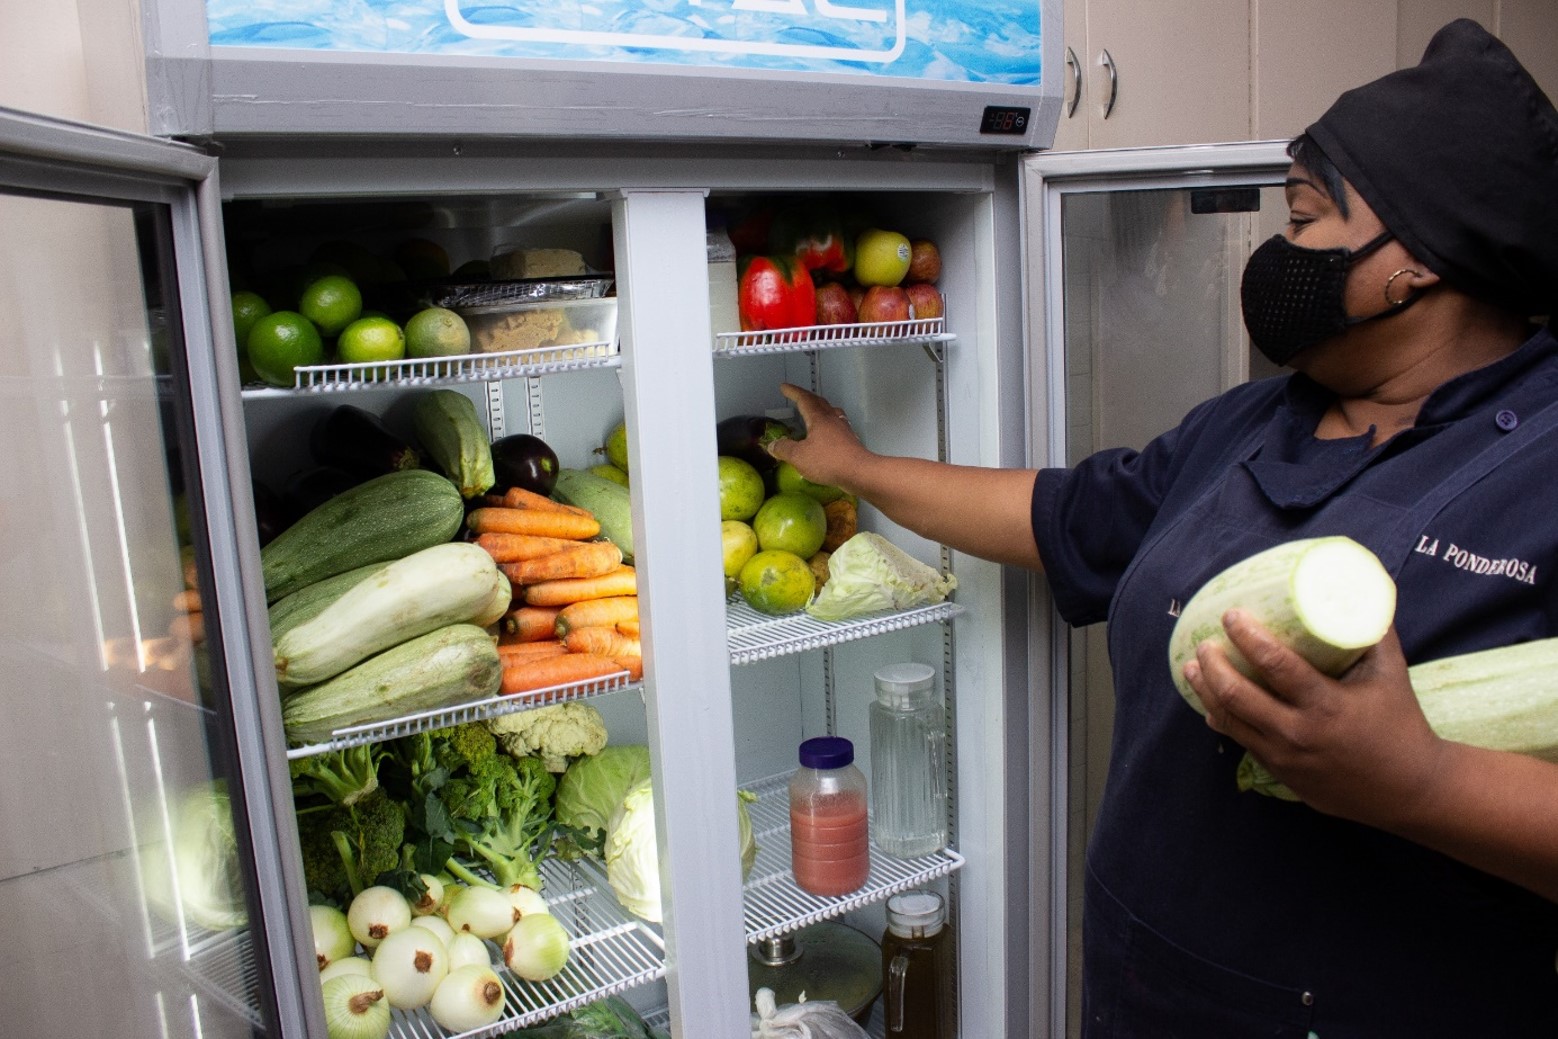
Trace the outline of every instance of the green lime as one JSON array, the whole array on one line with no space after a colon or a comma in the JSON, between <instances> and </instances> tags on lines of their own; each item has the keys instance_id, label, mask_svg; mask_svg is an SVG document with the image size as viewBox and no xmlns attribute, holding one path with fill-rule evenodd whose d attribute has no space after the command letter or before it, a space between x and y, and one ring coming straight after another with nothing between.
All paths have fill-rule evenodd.
<instances>
[{"instance_id":1,"label":"green lime","mask_svg":"<svg viewBox=\"0 0 1558 1039\"><path fill-rule=\"evenodd\" d=\"M316 326L299 312L281 310L259 318L251 328L246 340L246 352L255 370L264 381L273 385L289 387L294 385L293 367L320 364L324 355L323 342Z\"/></svg>"},{"instance_id":2,"label":"green lime","mask_svg":"<svg viewBox=\"0 0 1558 1039\"><path fill-rule=\"evenodd\" d=\"M235 336L238 351L241 382L246 384L259 381L259 376L248 358L246 344L250 330L259 319L271 313L272 309L262 296L250 290L241 290L233 293L231 302Z\"/></svg>"},{"instance_id":3,"label":"green lime","mask_svg":"<svg viewBox=\"0 0 1558 1039\"><path fill-rule=\"evenodd\" d=\"M439 307L429 307L418 312L409 319L405 327L406 355L413 358L441 357L465 354L470 351L470 333L464 319L452 310Z\"/></svg>"},{"instance_id":4,"label":"green lime","mask_svg":"<svg viewBox=\"0 0 1558 1039\"><path fill-rule=\"evenodd\" d=\"M724 520L721 526L721 537L724 575L728 578L736 578L744 566L759 550L758 540L751 526L744 522L736 520Z\"/></svg>"},{"instance_id":5,"label":"green lime","mask_svg":"<svg viewBox=\"0 0 1558 1039\"><path fill-rule=\"evenodd\" d=\"M790 614L804 608L812 599L816 585L814 573L805 559L793 553L781 550L764 550L755 554L741 567L737 581L740 592L749 605L761 612L774 615Z\"/></svg>"},{"instance_id":6,"label":"green lime","mask_svg":"<svg viewBox=\"0 0 1558 1039\"><path fill-rule=\"evenodd\" d=\"M404 358L406 351L406 337L400 326L388 318L368 317L353 321L341 331L337 341L337 352L342 363L359 363L392 361Z\"/></svg>"},{"instance_id":7,"label":"green lime","mask_svg":"<svg viewBox=\"0 0 1558 1039\"><path fill-rule=\"evenodd\" d=\"M362 294L355 282L343 275L327 275L310 282L300 295L298 310L316 325L325 337L335 336L361 316L363 305Z\"/></svg>"}]
</instances>

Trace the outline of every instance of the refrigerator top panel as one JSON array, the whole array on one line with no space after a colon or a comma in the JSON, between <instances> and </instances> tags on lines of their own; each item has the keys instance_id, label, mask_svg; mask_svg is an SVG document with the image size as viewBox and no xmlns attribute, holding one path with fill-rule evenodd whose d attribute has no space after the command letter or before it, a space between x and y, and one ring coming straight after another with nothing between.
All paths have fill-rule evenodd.
<instances>
[{"instance_id":1,"label":"refrigerator top panel","mask_svg":"<svg viewBox=\"0 0 1558 1039\"><path fill-rule=\"evenodd\" d=\"M152 131L159 134L200 137L251 134L485 135L697 141L800 141L879 146L933 145L1003 150L1045 148L1053 141L1061 100L1061 0L509 0L400 0L388 4L308 0L152 0L145 19Z\"/></svg>"}]
</instances>

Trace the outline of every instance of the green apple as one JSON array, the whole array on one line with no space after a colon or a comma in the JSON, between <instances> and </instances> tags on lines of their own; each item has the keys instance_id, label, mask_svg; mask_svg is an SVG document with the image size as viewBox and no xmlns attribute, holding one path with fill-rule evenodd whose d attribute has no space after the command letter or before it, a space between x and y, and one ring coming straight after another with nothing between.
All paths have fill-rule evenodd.
<instances>
[{"instance_id":1,"label":"green apple","mask_svg":"<svg viewBox=\"0 0 1558 1039\"><path fill-rule=\"evenodd\" d=\"M780 461L776 468L776 483L779 491L793 491L806 494L824 505L844 497L845 492L837 486L816 483L805 478L793 464L787 461Z\"/></svg>"},{"instance_id":2,"label":"green apple","mask_svg":"<svg viewBox=\"0 0 1558 1039\"><path fill-rule=\"evenodd\" d=\"M762 551L779 550L790 552L800 557L803 562L819 550L826 536L827 518L823 505L810 496L797 491L781 491L762 503L751 523Z\"/></svg>"},{"instance_id":3,"label":"green apple","mask_svg":"<svg viewBox=\"0 0 1558 1039\"><path fill-rule=\"evenodd\" d=\"M724 574L728 578L737 578L744 564L760 550L756 533L748 523L737 520L723 520L721 527L721 536Z\"/></svg>"},{"instance_id":4,"label":"green apple","mask_svg":"<svg viewBox=\"0 0 1558 1039\"><path fill-rule=\"evenodd\" d=\"M904 234L878 228L869 228L861 233L857 239L854 269L855 279L861 286L896 286L904 280L910 267L912 252L910 240Z\"/></svg>"},{"instance_id":5,"label":"green apple","mask_svg":"<svg viewBox=\"0 0 1558 1039\"><path fill-rule=\"evenodd\" d=\"M718 465L721 520L750 520L758 512L764 501L765 489L763 477L756 468L744 460L733 456L719 456Z\"/></svg>"}]
</instances>

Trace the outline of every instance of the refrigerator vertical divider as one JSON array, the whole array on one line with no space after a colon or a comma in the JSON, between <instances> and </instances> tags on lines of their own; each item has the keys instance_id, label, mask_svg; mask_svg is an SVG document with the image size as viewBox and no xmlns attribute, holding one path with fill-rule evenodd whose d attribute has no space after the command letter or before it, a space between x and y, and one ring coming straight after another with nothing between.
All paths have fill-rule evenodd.
<instances>
[{"instance_id":1,"label":"refrigerator vertical divider","mask_svg":"<svg viewBox=\"0 0 1558 1039\"><path fill-rule=\"evenodd\" d=\"M622 377L632 479L632 507L645 651L645 696L654 785L662 896L666 911L668 1001L679 1039L725 1039L749 1030L745 957L729 955L744 944L729 664L719 543L712 336L707 295L704 191L696 189L628 190L613 198L613 225L622 345Z\"/></svg>"}]
</instances>

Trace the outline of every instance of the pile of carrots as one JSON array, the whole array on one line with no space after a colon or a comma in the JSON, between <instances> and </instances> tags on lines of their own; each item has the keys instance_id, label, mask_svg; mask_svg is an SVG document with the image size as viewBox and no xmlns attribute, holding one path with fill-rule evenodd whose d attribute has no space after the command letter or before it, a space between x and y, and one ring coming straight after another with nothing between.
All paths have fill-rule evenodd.
<instances>
[{"instance_id":1,"label":"pile of carrots","mask_svg":"<svg viewBox=\"0 0 1558 1039\"><path fill-rule=\"evenodd\" d=\"M610 541L597 539L601 526L589 511L519 488L512 488L467 515L466 523L477 544L489 553L515 589L514 607L501 619L498 651L503 663L502 694L515 694L627 672L633 680L643 675L635 569L624 563L620 549Z\"/></svg>"}]
</instances>

